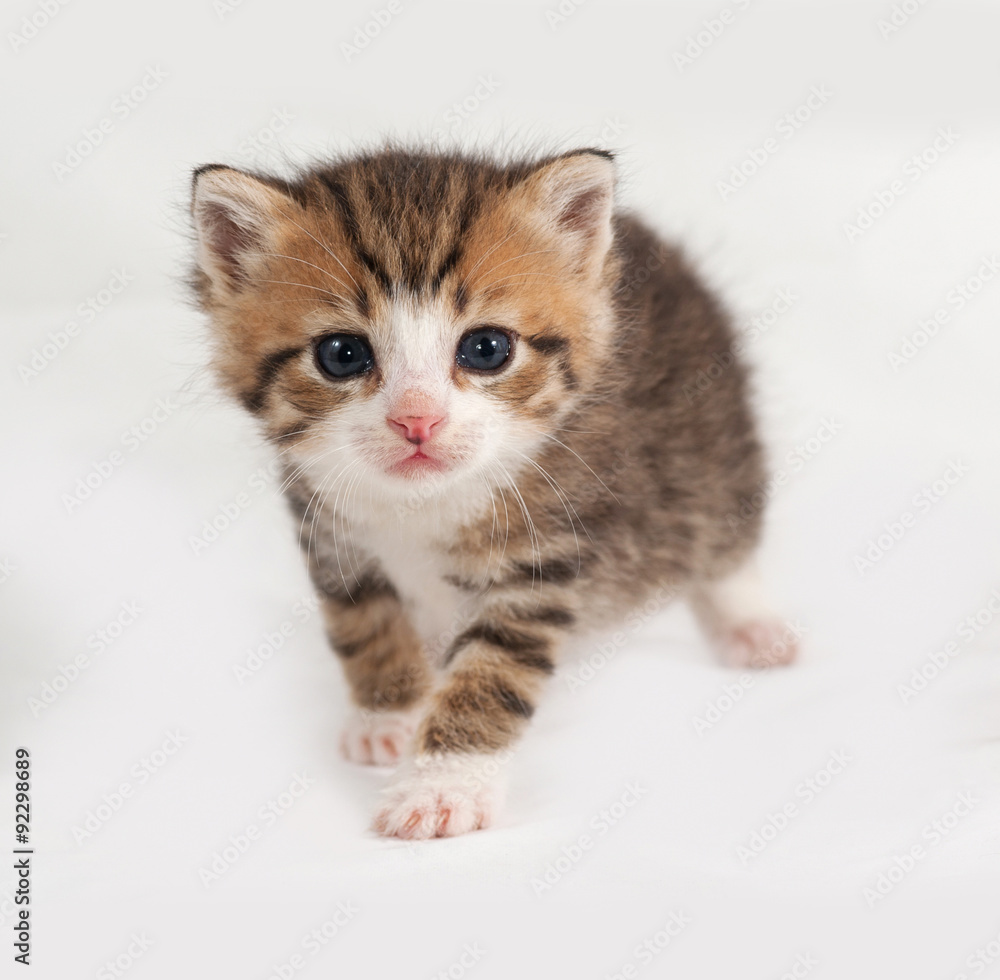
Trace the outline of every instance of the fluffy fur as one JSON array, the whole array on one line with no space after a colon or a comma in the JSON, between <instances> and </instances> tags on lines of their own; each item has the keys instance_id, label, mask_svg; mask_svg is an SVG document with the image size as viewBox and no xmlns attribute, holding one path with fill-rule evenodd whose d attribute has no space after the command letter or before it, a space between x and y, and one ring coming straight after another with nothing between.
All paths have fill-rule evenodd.
<instances>
[{"instance_id":1,"label":"fluffy fur","mask_svg":"<svg viewBox=\"0 0 1000 980\"><path fill-rule=\"evenodd\" d=\"M344 738L345 752L360 762L386 763L408 756L375 817L380 832L409 838L459 833L487 824L499 801L495 780L469 776L520 736L570 635L618 622L623 610L664 588L689 597L712 639L734 661L764 665L791 655L774 644L782 629L759 595L748 559L759 534L760 511L746 505L765 475L740 363L716 373L712 390L691 399L697 378L734 340L726 315L677 254L634 216L614 212L614 165L609 154L592 149L511 164L467 156L387 149L316 167L292 181L210 165L196 172L193 209L199 244L195 289L213 327L216 369L223 385L254 415L287 461L286 485L313 580L320 593L331 644L341 660L359 715ZM372 369L346 379L327 376L318 360L317 342L333 333L365 338L375 357ZM482 325L504 329L511 340L512 353L497 371L468 371L455 356L463 335Z\"/></svg>"}]
</instances>

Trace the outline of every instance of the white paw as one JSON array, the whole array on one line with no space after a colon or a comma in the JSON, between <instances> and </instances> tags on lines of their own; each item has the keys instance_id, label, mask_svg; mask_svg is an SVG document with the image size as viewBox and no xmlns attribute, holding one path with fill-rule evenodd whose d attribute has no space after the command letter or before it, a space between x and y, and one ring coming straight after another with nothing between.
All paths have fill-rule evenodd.
<instances>
[{"instance_id":1,"label":"white paw","mask_svg":"<svg viewBox=\"0 0 1000 980\"><path fill-rule=\"evenodd\" d=\"M800 632L795 626L776 619L749 620L729 628L720 637L727 665L736 668L764 668L787 665L794 661L798 652L798 641Z\"/></svg>"},{"instance_id":2,"label":"white paw","mask_svg":"<svg viewBox=\"0 0 1000 980\"><path fill-rule=\"evenodd\" d=\"M376 712L368 710L356 710L346 725L341 738L341 752L348 760L362 764L390 766L396 764L408 748L420 719L420 709L412 709L408 711L390 711Z\"/></svg>"},{"instance_id":3,"label":"white paw","mask_svg":"<svg viewBox=\"0 0 1000 980\"><path fill-rule=\"evenodd\" d=\"M503 781L495 757L486 755L463 755L442 757L419 757L409 762L383 793L383 799L376 811L374 826L380 834L408 839L455 836L490 826L503 798Z\"/></svg>"}]
</instances>

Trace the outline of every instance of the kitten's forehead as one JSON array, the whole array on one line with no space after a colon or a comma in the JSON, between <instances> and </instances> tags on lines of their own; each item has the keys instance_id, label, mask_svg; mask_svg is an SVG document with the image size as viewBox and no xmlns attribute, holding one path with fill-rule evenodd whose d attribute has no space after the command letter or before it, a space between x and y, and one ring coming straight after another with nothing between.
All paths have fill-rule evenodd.
<instances>
[{"instance_id":1,"label":"kitten's forehead","mask_svg":"<svg viewBox=\"0 0 1000 980\"><path fill-rule=\"evenodd\" d=\"M454 308L440 296L430 297L412 295L405 295L386 301L373 325L372 336L377 347L381 349L386 383L392 385L408 379L430 383L436 379L446 379L450 374L453 363L456 329Z\"/></svg>"}]
</instances>

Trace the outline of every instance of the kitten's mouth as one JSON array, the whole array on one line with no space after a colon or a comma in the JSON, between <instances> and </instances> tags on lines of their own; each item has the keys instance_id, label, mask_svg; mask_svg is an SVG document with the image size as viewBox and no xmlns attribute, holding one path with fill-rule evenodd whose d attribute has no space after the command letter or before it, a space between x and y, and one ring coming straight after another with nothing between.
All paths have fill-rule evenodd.
<instances>
[{"instance_id":1,"label":"kitten's mouth","mask_svg":"<svg viewBox=\"0 0 1000 980\"><path fill-rule=\"evenodd\" d=\"M427 473L444 471L449 468L447 463L440 459L429 455L418 448L412 454L393 464L389 468L390 473L407 477L414 477Z\"/></svg>"}]
</instances>

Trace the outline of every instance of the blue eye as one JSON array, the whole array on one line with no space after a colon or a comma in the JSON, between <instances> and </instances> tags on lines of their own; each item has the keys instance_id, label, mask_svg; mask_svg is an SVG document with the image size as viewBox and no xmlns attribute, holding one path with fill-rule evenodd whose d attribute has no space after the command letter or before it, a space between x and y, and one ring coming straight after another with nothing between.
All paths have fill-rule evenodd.
<instances>
[{"instance_id":1,"label":"blue eye","mask_svg":"<svg viewBox=\"0 0 1000 980\"><path fill-rule=\"evenodd\" d=\"M319 365L326 374L337 379L358 375L370 370L374 365L374 358L369 344L361 337L342 334L334 334L321 339L316 347L316 355Z\"/></svg>"},{"instance_id":2,"label":"blue eye","mask_svg":"<svg viewBox=\"0 0 1000 980\"><path fill-rule=\"evenodd\" d=\"M470 332L460 341L456 354L456 361L459 366L478 371L494 371L505 363L511 351L511 338L505 331L491 327L481 327Z\"/></svg>"}]
</instances>

